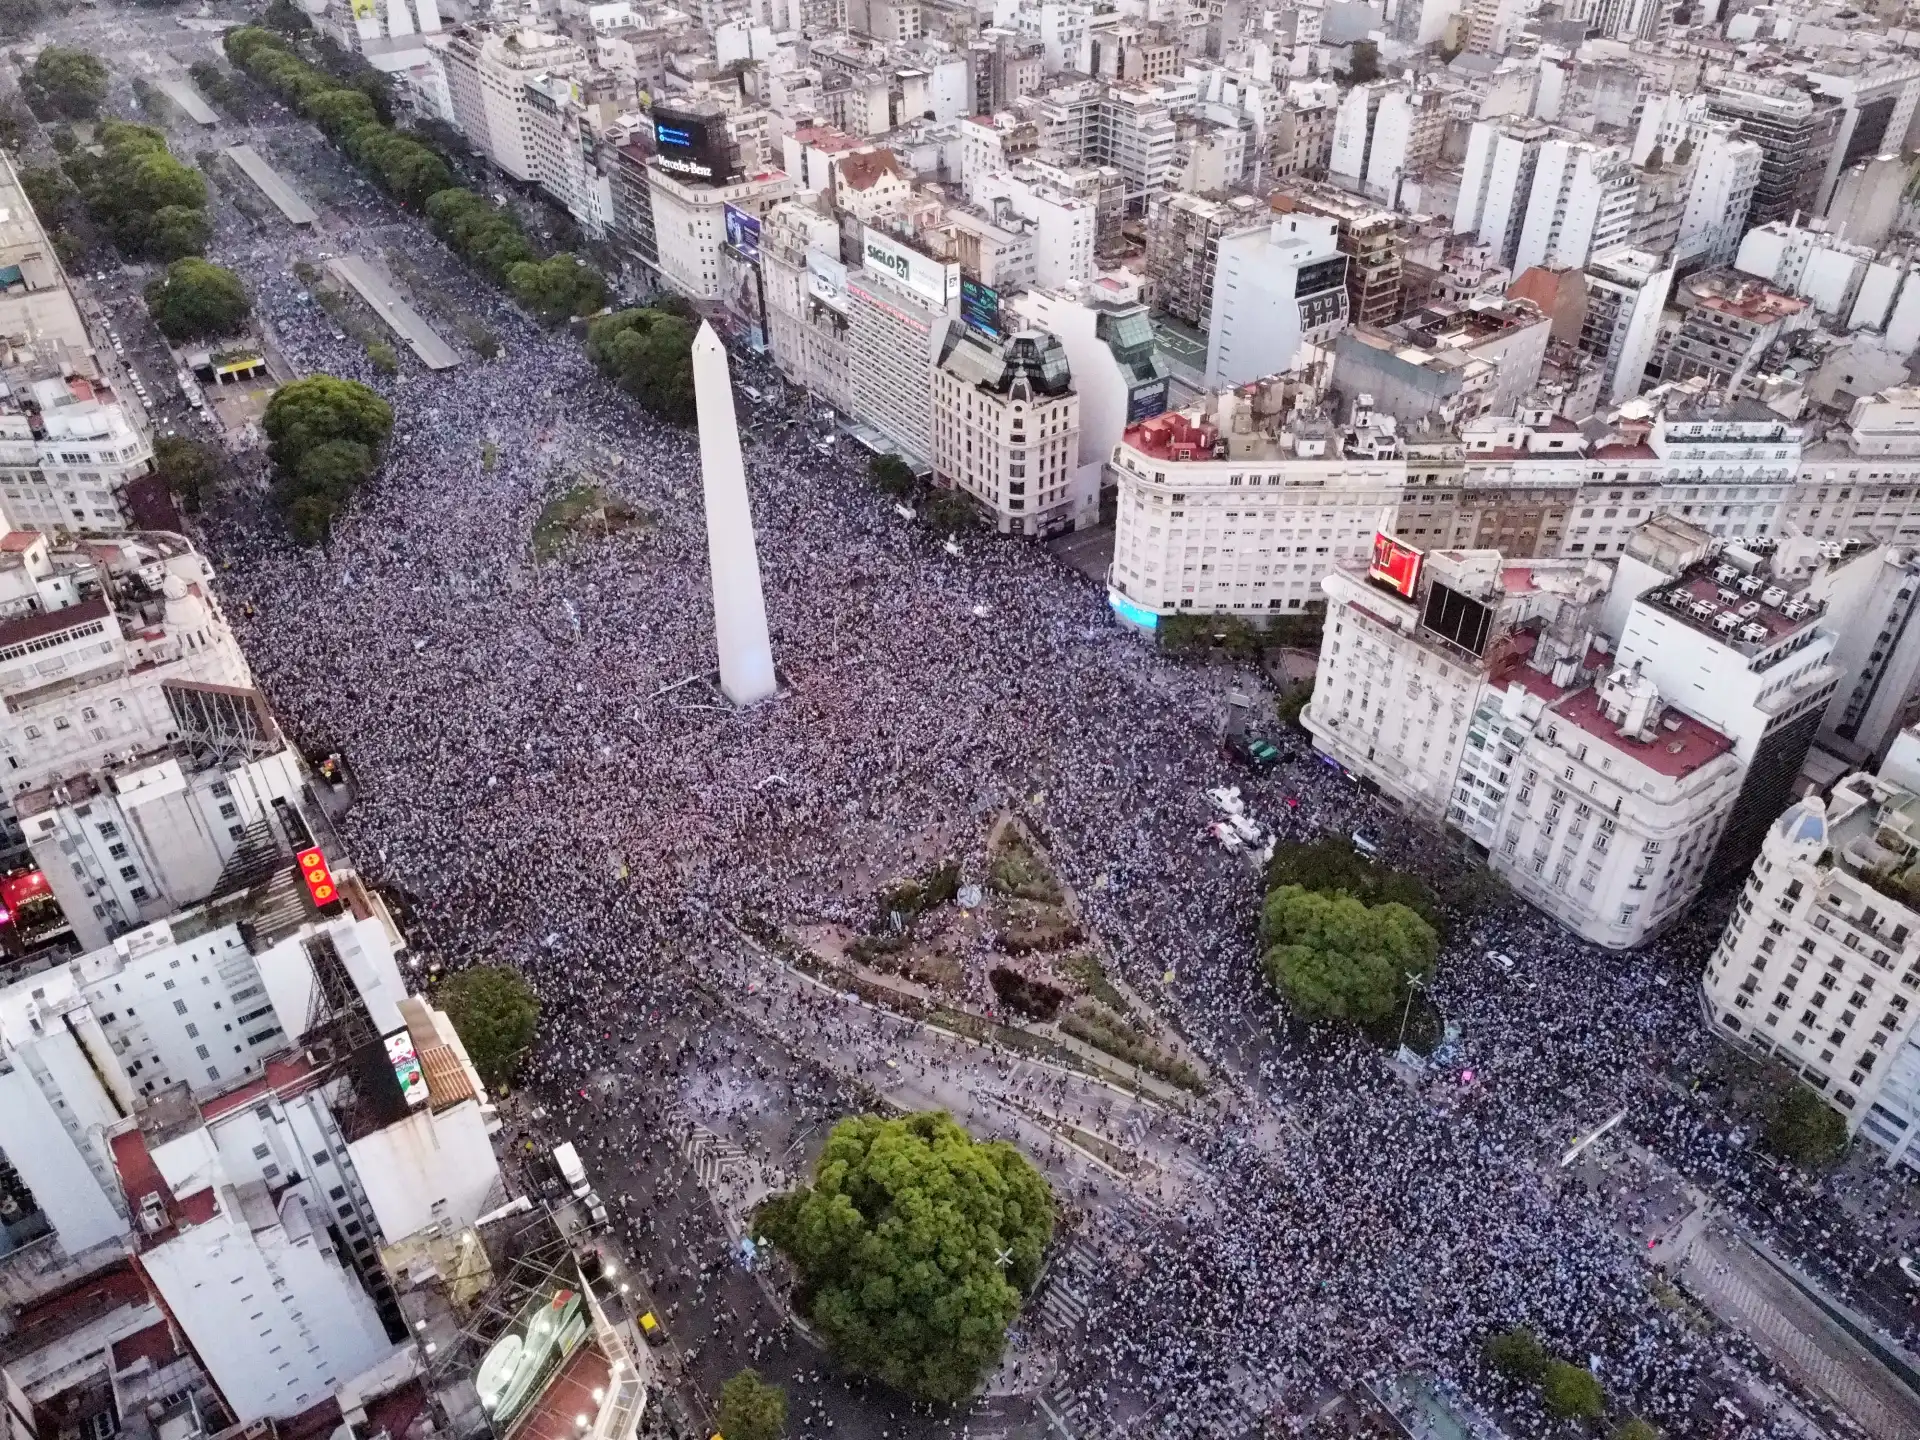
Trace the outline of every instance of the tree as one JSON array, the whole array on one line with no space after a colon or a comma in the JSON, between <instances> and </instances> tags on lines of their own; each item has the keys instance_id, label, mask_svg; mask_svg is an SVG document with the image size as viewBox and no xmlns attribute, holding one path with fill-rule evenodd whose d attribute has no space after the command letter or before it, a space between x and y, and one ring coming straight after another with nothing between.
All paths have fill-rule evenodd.
<instances>
[{"instance_id":1,"label":"tree","mask_svg":"<svg viewBox=\"0 0 1920 1440\"><path fill-rule=\"evenodd\" d=\"M1409 973L1418 978L1431 972L1439 943L1433 928L1408 907L1393 902L1371 906L1342 892L1320 893L1287 884L1268 895L1262 923L1266 973L1297 1013L1310 1020L1332 1020L1362 1025L1375 1024L1393 1015L1406 997Z\"/></svg>"},{"instance_id":2,"label":"tree","mask_svg":"<svg viewBox=\"0 0 1920 1440\"><path fill-rule=\"evenodd\" d=\"M101 153L76 152L65 164L94 218L112 234L115 241L127 254L172 260L205 246L206 180L199 171L170 155L162 132L149 127L110 120L101 126L96 138Z\"/></svg>"},{"instance_id":3,"label":"tree","mask_svg":"<svg viewBox=\"0 0 1920 1440\"><path fill-rule=\"evenodd\" d=\"M509 1084L533 1041L540 1014L539 998L520 973L506 966L479 966L460 971L443 983L436 998L446 1011L482 1080L490 1087L502 1088Z\"/></svg>"},{"instance_id":4,"label":"tree","mask_svg":"<svg viewBox=\"0 0 1920 1440\"><path fill-rule=\"evenodd\" d=\"M1556 1360L1549 1363L1540 1382L1543 1402L1550 1414L1563 1419L1594 1420L1604 1416L1606 1407L1605 1392L1598 1379L1587 1368Z\"/></svg>"},{"instance_id":5,"label":"tree","mask_svg":"<svg viewBox=\"0 0 1920 1440\"><path fill-rule=\"evenodd\" d=\"M754 1369L748 1368L731 1377L722 1387L716 1427L725 1440L778 1440L786 1428L786 1398L783 1388L765 1382Z\"/></svg>"},{"instance_id":6,"label":"tree","mask_svg":"<svg viewBox=\"0 0 1920 1440\"><path fill-rule=\"evenodd\" d=\"M22 76L19 88L30 107L44 118L91 119L97 115L108 91L108 70L99 58L86 51L50 45L45 48Z\"/></svg>"},{"instance_id":7,"label":"tree","mask_svg":"<svg viewBox=\"0 0 1920 1440\"><path fill-rule=\"evenodd\" d=\"M281 387L268 403L262 422L269 439L269 454L280 473L279 495L295 538L312 544L325 541L335 517L375 467L392 426L392 410L376 392L357 382L317 374Z\"/></svg>"},{"instance_id":8,"label":"tree","mask_svg":"<svg viewBox=\"0 0 1920 1440\"><path fill-rule=\"evenodd\" d=\"M211 223L205 211L181 206L164 206L154 213L143 248L153 258L168 262L203 254L211 237Z\"/></svg>"},{"instance_id":9,"label":"tree","mask_svg":"<svg viewBox=\"0 0 1920 1440\"><path fill-rule=\"evenodd\" d=\"M696 328L683 319L653 308L633 308L593 319L588 328L587 354L596 367L659 418L690 424L695 417L691 349Z\"/></svg>"},{"instance_id":10,"label":"tree","mask_svg":"<svg viewBox=\"0 0 1920 1440\"><path fill-rule=\"evenodd\" d=\"M1838 1159L1845 1151L1848 1137L1844 1118L1807 1085L1794 1080L1777 1103L1765 1133L1768 1146L1789 1162L1809 1168L1824 1168Z\"/></svg>"},{"instance_id":11,"label":"tree","mask_svg":"<svg viewBox=\"0 0 1920 1440\"><path fill-rule=\"evenodd\" d=\"M1335 835L1311 842L1279 844L1267 865L1266 884L1270 890L1289 884L1320 892L1342 891L1370 905L1391 901L1412 909L1438 931L1441 919L1434 895L1418 877L1391 868L1362 856L1346 841Z\"/></svg>"},{"instance_id":12,"label":"tree","mask_svg":"<svg viewBox=\"0 0 1920 1440\"><path fill-rule=\"evenodd\" d=\"M1046 1180L1006 1142L977 1142L943 1112L894 1117L856 1116L836 1125L816 1166L813 1183L769 1200L755 1216L754 1229L792 1261L800 1277L795 1303L844 1362L918 1398L950 1402L970 1394L1001 1352L1006 1329L1038 1275L1054 1222L1054 1201Z\"/></svg>"},{"instance_id":13,"label":"tree","mask_svg":"<svg viewBox=\"0 0 1920 1440\"><path fill-rule=\"evenodd\" d=\"M606 291L605 282L596 270L583 264L572 254L560 253L545 261L524 261L510 267L506 273L507 284L518 301L544 322L557 323L571 317L591 314L604 306Z\"/></svg>"},{"instance_id":14,"label":"tree","mask_svg":"<svg viewBox=\"0 0 1920 1440\"><path fill-rule=\"evenodd\" d=\"M513 265L537 258L513 214L493 206L483 197L462 188L448 187L430 195L423 208L435 233L471 263L496 280L503 281Z\"/></svg>"},{"instance_id":15,"label":"tree","mask_svg":"<svg viewBox=\"0 0 1920 1440\"><path fill-rule=\"evenodd\" d=\"M1546 1371L1550 1358L1530 1328L1522 1326L1488 1338L1482 1345L1482 1356L1491 1367L1507 1376L1528 1383L1536 1382Z\"/></svg>"},{"instance_id":16,"label":"tree","mask_svg":"<svg viewBox=\"0 0 1920 1440\"><path fill-rule=\"evenodd\" d=\"M325 375L315 375L283 385L271 398L261 421L270 443L269 455L282 470L293 470L306 453L326 443L339 440L355 441L376 453L386 442L394 420L390 406L373 390L356 382Z\"/></svg>"},{"instance_id":17,"label":"tree","mask_svg":"<svg viewBox=\"0 0 1920 1440\"><path fill-rule=\"evenodd\" d=\"M980 514L973 501L957 489L932 488L927 491L920 501L920 516L927 526L937 533L965 533L980 524Z\"/></svg>"},{"instance_id":18,"label":"tree","mask_svg":"<svg viewBox=\"0 0 1920 1440\"><path fill-rule=\"evenodd\" d=\"M918 486L918 479L909 465L896 454L875 455L870 462L869 475L875 486L883 493L896 499L904 500L913 495Z\"/></svg>"},{"instance_id":19,"label":"tree","mask_svg":"<svg viewBox=\"0 0 1920 1440\"><path fill-rule=\"evenodd\" d=\"M191 340L235 336L242 332L251 313L251 300L237 273L202 259L189 257L174 261L163 275L150 283L145 291L149 312L161 332L176 344Z\"/></svg>"},{"instance_id":20,"label":"tree","mask_svg":"<svg viewBox=\"0 0 1920 1440\"><path fill-rule=\"evenodd\" d=\"M215 452L200 443L179 435L161 435L153 443L155 473L160 477L183 510L189 513L197 512L220 475L220 461Z\"/></svg>"}]
</instances>

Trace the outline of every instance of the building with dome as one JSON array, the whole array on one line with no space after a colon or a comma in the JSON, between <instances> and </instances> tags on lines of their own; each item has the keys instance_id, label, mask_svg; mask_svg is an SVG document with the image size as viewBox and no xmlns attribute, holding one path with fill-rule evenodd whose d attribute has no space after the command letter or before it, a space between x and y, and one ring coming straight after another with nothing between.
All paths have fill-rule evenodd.
<instances>
[{"instance_id":1,"label":"building with dome","mask_svg":"<svg viewBox=\"0 0 1920 1440\"><path fill-rule=\"evenodd\" d=\"M1914 1027L1920 1000L1920 795L1890 775L1859 772L1842 779L1826 802L1812 795L1789 807L1769 829L1730 923L1701 980L1701 1000L1710 1024L1724 1039L1788 1067L1846 1117L1849 1130L1886 1149L1890 1161L1920 1168L1913 1141L1920 1132L1920 1037Z\"/></svg>"},{"instance_id":2,"label":"building with dome","mask_svg":"<svg viewBox=\"0 0 1920 1440\"><path fill-rule=\"evenodd\" d=\"M1028 329L999 334L996 317L976 324L950 320L933 370L933 456L936 482L972 495L1000 533L1046 537L1093 523L1098 511L1098 476L1083 477L1079 459L1079 403L1064 344L1051 332Z\"/></svg>"}]
</instances>

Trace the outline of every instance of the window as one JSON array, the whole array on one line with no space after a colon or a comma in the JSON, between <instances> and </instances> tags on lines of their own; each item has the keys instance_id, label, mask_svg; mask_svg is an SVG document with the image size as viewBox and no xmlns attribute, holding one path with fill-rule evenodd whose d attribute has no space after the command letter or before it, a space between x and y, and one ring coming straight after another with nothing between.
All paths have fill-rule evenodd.
<instances>
[{"instance_id":1,"label":"window","mask_svg":"<svg viewBox=\"0 0 1920 1440\"><path fill-rule=\"evenodd\" d=\"M253 1147L253 1154L254 1158L263 1160L267 1158L271 1153L270 1147L265 1144L258 1144Z\"/></svg>"},{"instance_id":2,"label":"window","mask_svg":"<svg viewBox=\"0 0 1920 1440\"><path fill-rule=\"evenodd\" d=\"M185 1002L176 998L173 1002L176 1014L183 1015L187 1013L187 1006Z\"/></svg>"}]
</instances>

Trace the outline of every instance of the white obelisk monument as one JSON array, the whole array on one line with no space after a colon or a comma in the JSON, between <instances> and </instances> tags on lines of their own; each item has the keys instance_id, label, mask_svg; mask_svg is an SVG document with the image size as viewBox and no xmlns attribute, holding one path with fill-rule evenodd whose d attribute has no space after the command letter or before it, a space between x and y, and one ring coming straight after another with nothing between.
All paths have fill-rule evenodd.
<instances>
[{"instance_id":1,"label":"white obelisk monument","mask_svg":"<svg viewBox=\"0 0 1920 1440\"><path fill-rule=\"evenodd\" d=\"M709 324L703 322L691 350L695 385L720 684L726 699L739 708L754 705L774 695L777 690L753 527L725 348Z\"/></svg>"}]
</instances>

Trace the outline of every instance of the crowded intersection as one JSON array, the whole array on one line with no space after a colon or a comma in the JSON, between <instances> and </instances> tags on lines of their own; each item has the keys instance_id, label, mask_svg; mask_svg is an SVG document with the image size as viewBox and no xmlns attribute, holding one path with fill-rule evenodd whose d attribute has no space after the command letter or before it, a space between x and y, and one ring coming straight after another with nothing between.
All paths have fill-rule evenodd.
<instances>
[{"instance_id":1,"label":"crowded intersection","mask_svg":"<svg viewBox=\"0 0 1920 1440\"><path fill-rule=\"evenodd\" d=\"M856 862L888 873L932 832L977 877L990 818L1010 808L1028 817L1133 988L1159 1007L1217 1072L1208 1104L1156 1122L1190 1159L1178 1185L1121 1203L1075 1194L1079 1238L1111 1261L1089 1293L1085 1332L1047 1383L1079 1434L1251 1434L1265 1417L1282 1427L1328 1390L1417 1369L1500 1413L1515 1434L1549 1434L1545 1414L1479 1364L1486 1335L1525 1323L1557 1353L1588 1359L1620 1402L1675 1435L1800 1433L1793 1419L1713 1404L1765 1361L1731 1333L1707 1334L1658 1299L1608 1197L1558 1177L1554 1160L1571 1138L1624 1107L1626 1132L1903 1341L1913 1340L1911 1294L1895 1267L1901 1195L1882 1186L1841 1200L1776 1173L1693 1083L1714 1058L1693 985L1724 914L1712 905L1649 951L1618 955L1589 947L1512 901L1455 913L1431 997L1458 1032L1455 1063L1408 1080L1368 1041L1290 1025L1256 965L1259 875L1242 859L1197 845L1210 787L1234 779L1283 840L1366 831L1387 861L1447 879L1459 866L1295 737L1271 775L1233 775L1217 743L1226 690L1257 678L1167 658L1113 620L1101 589L1032 544L964 535L953 552L871 489L861 454L759 358L736 357L749 482L782 695L749 713L729 712L698 681L713 664L710 598L695 435L651 419L592 372L578 335L535 327L408 218L359 191L356 213L324 241L407 262L501 339L498 358L384 378L303 292L285 237L222 212L213 255L243 274L274 342L292 366L373 383L397 413L390 455L321 550L285 539L258 454L200 522L249 660L281 720L309 753L344 752L358 785L343 833L357 868L409 902L421 951L436 963L509 962L535 982L546 1009L530 1087L548 1103L534 1139L589 1133L628 1189L611 1199L641 1251L693 1253L707 1220L663 1193L662 1113L684 1087L744 1066L799 1133L856 1102L808 1053L859 1041L865 1064L883 1063L903 1023L836 1000L788 1006L778 1048L727 1002L761 966L736 928L867 922L873 894L845 883ZM748 1280L689 1260L667 1291L744 1359L790 1343ZM536 562L530 536L544 504L581 482L605 486L645 512L645 526ZM910 1417L879 1399L837 1434L921 1434L955 1417ZM824 1434L834 1421L806 1386L832 1383L803 1357L794 1373L798 1433ZM1493 948L1520 958L1510 973L1484 958ZM284 152L293 126L256 134Z\"/></svg>"}]
</instances>

